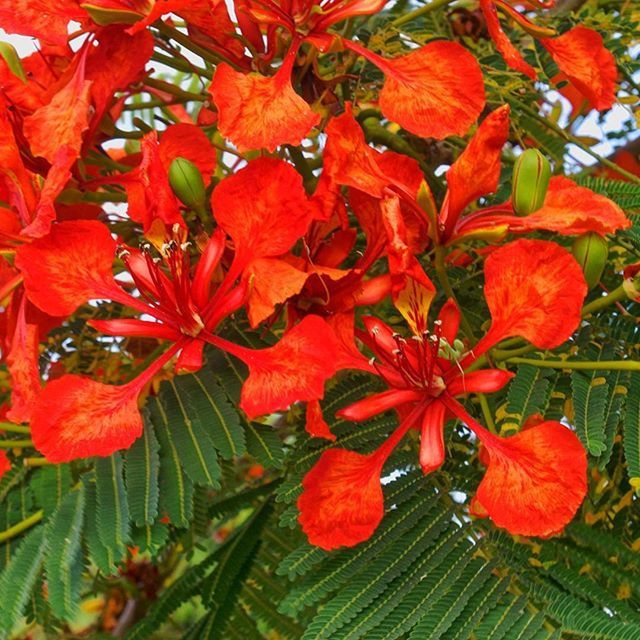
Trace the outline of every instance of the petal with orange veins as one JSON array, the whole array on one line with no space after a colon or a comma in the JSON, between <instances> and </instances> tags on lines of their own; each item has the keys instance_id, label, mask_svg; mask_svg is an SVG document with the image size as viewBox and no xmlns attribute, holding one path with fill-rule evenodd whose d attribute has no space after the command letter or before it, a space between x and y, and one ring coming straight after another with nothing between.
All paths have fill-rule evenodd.
<instances>
[{"instance_id":1,"label":"petal with orange veins","mask_svg":"<svg viewBox=\"0 0 640 640\"><path fill-rule=\"evenodd\" d=\"M77 158L80 153L83 134L88 129L91 103L91 81L85 80L85 69L84 56L79 61L78 66L68 83L54 95L50 102L24 119L24 133L29 143L33 155L43 157L52 163L56 163L56 157L60 148L64 146L72 150Z\"/></svg>"},{"instance_id":2,"label":"petal with orange veins","mask_svg":"<svg viewBox=\"0 0 640 640\"><path fill-rule=\"evenodd\" d=\"M611 200L584 187L579 186L570 179L563 176L558 176L551 179L546 197L542 208L527 216L509 218L509 229L516 232L539 230L553 231L561 235L577 235L593 232L603 235L627 228L632 224L620 207Z\"/></svg>"},{"instance_id":3,"label":"petal with orange veins","mask_svg":"<svg viewBox=\"0 0 640 640\"><path fill-rule=\"evenodd\" d=\"M285 302L301 292L310 274L300 270L285 260L270 258L261 258L251 262L243 275L250 280L250 292L247 304L248 317L252 327L256 327L274 313L276 306Z\"/></svg>"},{"instance_id":4,"label":"petal with orange veins","mask_svg":"<svg viewBox=\"0 0 640 640\"><path fill-rule=\"evenodd\" d=\"M212 336L209 341L213 344L240 358L249 368L249 375L242 388L240 406L251 419L263 415L286 409L296 402L318 400L324 396L324 384L337 371L338 349L337 339L330 326L320 317L311 315L305 317L300 323L287 332L275 346L260 350L252 350L232 344L216 336Z\"/></svg>"},{"instance_id":5,"label":"petal with orange veins","mask_svg":"<svg viewBox=\"0 0 640 640\"><path fill-rule=\"evenodd\" d=\"M378 164L378 153L367 144L363 131L353 115L351 104L346 102L345 113L331 120L326 129L327 139L324 155L324 166L323 173L327 173L335 183L353 188L375 197L381 197L389 185L390 181Z\"/></svg>"},{"instance_id":6,"label":"petal with orange veins","mask_svg":"<svg viewBox=\"0 0 640 640\"><path fill-rule=\"evenodd\" d=\"M106 226L96 221L70 221L54 225L48 235L17 248L15 264L24 277L25 288L29 300L44 312L56 316L65 316L71 314L81 305L91 299L109 297L109 293L119 289L113 277L112 266L116 248L116 244Z\"/></svg>"},{"instance_id":7,"label":"petal with orange veins","mask_svg":"<svg viewBox=\"0 0 640 640\"><path fill-rule=\"evenodd\" d=\"M236 71L224 62L218 65L210 90L219 115L218 126L220 133L227 138L241 151L264 148L271 152L281 145L287 144L298 145L320 121L320 116L314 112L304 99L295 92L291 83L292 60L290 64L285 61L276 75L269 77L253 72L247 74Z\"/></svg>"},{"instance_id":8,"label":"petal with orange veins","mask_svg":"<svg viewBox=\"0 0 640 640\"><path fill-rule=\"evenodd\" d=\"M488 468L478 488L474 501L474 514L489 516L496 525L515 535L546 537L559 533L573 518L585 497L587 488L587 460L585 451L576 434L559 422L547 421L522 431L512 437L483 439L483 443L488 459Z\"/></svg>"},{"instance_id":9,"label":"petal with orange veins","mask_svg":"<svg viewBox=\"0 0 640 640\"><path fill-rule=\"evenodd\" d=\"M252 259L280 256L287 252L297 240L303 236L307 230L312 215L301 177L291 165L279 159L263 157L252 161L244 168L221 181L213 191L212 206L216 221L233 240L236 253L236 261L244 267Z\"/></svg>"},{"instance_id":10,"label":"petal with orange veins","mask_svg":"<svg viewBox=\"0 0 640 640\"><path fill-rule=\"evenodd\" d=\"M11 407L7 412L7 418L14 423L30 422L36 400L41 390L40 376L38 363L39 359L39 329L37 325L27 323L25 315L25 307L26 301L24 297L21 303L9 353L7 357L7 364L12 383L11 400Z\"/></svg>"},{"instance_id":11,"label":"petal with orange veins","mask_svg":"<svg viewBox=\"0 0 640 640\"><path fill-rule=\"evenodd\" d=\"M483 121L465 149L446 173L448 189L446 201L443 207L441 218L448 229L452 229L461 212L471 203L480 197L493 193L497 190L501 168L501 153L509 135L509 106L505 105L491 112Z\"/></svg>"},{"instance_id":12,"label":"petal with orange veins","mask_svg":"<svg viewBox=\"0 0 640 640\"><path fill-rule=\"evenodd\" d=\"M480 0L480 7L483 13L489 34L499 52L509 67L527 76L532 80L536 80L537 74L534 68L526 62L520 53L511 42L503 30L500 24L495 4L492 0Z\"/></svg>"},{"instance_id":13,"label":"petal with orange veins","mask_svg":"<svg viewBox=\"0 0 640 640\"><path fill-rule=\"evenodd\" d=\"M541 42L548 51L560 70L596 109L600 111L606 110L612 107L615 101L617 71L615 59L612 53L604 47L603 40L599 33L591 29L578 25L562 35L555 38L543 39Z\"/></svg>"},{"instance_id":14,"label":"petal with orange veins","mask_svg":"<svg viewBox=\"0 0 640 640\"><path fill-rule=\"evenodd\" d=\"M441 139L451 135L464 135L481 114L485 104L484 82L479 64L473 55L458 43L443 41L434 41L417 50L391 60L384 60L384 65L380 65L381 59L371 60L385 72L386 79L379 98L381 110L386 117L396 122L409 132L420 136Z\"/></svg>"},{"instance_id":15,"label":"petal with orange veins","mask_svg":"<svg viewBox=\"0 0 640 640\"><path fill-rule=\"evenodd\" d=\"M71 20L82 20L86 15L75 0L0 0L0 27L9 33L36 37L44 43L61 46L66 46L68 38L68 25Z\"/></svg>"},{"instance_id":16,"label":"petal with orange veins","mask_svg":"<svg viewBox=\"0 0 640 640\"><path fill-rule=\"evenodd\" d=\"M371 537L384 515L384 499L380 481L383 462L377 454L363 455L343 449L332 449L323 453L319 460L302 481L303 491L297 502L300 513L298 520L310 543L326 550L355 546Z\"/></svg>"},{"instance_id":17,"label":"petal with orange veins","mask_svg":"<svg viewBox=\"0 0 640 640\"><path fill-rule=\"evenodd\" d=\"M58 216L55 204L56 199L72 176L71 169L76 160L77 152L68 146L63 146L57 152L53 164L49 170L41 190L38 203L35 209L35 214L31 222L20 231L21 235L32 238L41 237L49 233L51 226Z\"/></svg>"},{"instance_id":18,"label":"petal with orange veins","mask_svg":"<svg viewBox=\"0 0 640 640\"><path fill-rule=\"evenodd\" d=\"M580 323L582 305L587 292L587 287L581 268L573 256L564 248L552 242L540 240L520 239L501 247L490 254L485 263L485 296L492 318L491 327L486 335L473 350L475 355L482 353L499 341L508 337L521 336L539 348L549 349L557 347L570 337Z\"/></svg>"},{"instance_id":19,"label":"petal with orange veins","mask_svg":"<svg viewBox=\"0 0 640 640\"><path fill-rule=\"evenodd\" d=\"M35 447L51 462L59 463L92 456L108 456L118 450L127 448L141 435L143 426L138 406L139 385L112 386L74 375L65 375L46 385L39 397L31 422L31 433Z\"/></svg>"},{"instance_id":20,"label":"petal with orange veins","mask_svg":"<svg viewBox=\"0 0 640 640\"><path fill-rule=\"evenodd\" d=\"M172 161L179 157L189 160L198 168L207 186L216 166L216 155L215 150L206 134L197 126L185 123L178 123L170 126L164 131L160 140L159 151L160 160L168 173Z\"/></svg>"}]
</instances>

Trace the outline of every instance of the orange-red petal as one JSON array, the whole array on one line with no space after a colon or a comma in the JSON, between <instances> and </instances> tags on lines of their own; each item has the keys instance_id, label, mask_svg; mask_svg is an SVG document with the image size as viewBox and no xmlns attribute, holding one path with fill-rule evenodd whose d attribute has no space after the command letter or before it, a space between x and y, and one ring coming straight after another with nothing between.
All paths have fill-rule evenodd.
<instances>
[{"instance_id":1,"label":"orange-red petal","mask_svg":"<svg viewBox=\"0 0 640 640\"><path fill-rule=\"evenodd\" d=\"M213 192L212 207L217 222L234 241L237 261L244 267L252 259L278 256L286 253L297 240L304 235L311 220L311 210L300 176L290 164L275 158L262 157L252 161L244 168L220 182Z\"/></svg>"},{"instance_id":2,"label":"orange-red petal","mask_svg":"<svg viewBox=\"0 0 640 640\"><path fill-rule=\"evenodd\" d=\"M285 409L296 402L317 400L323 397L325 383L336 371L339 352L336 338L330 326L318 316L307 316L286 334L275 346L261 350L244 350L244 353L237 353L249 367L249 375L242 388L240 405L250 418Z\"/></svg>"},{"instance_id":3,"label":"orange-red petal","mask_svg":"<svg viewBox=\"0 0 640 640\"><path fill-rule=\"evenodd\" d=\"M257 73L244 73L236 71L223 62L217 67L210 91L219 114L218 127L221 134L230 140L241 151L264 148L272 152L279 146L285 144L299 145L320 120L320 116L314 112L301 96L296 94L291 84L290 73L279 73L271 77L263 76Z\"/></svg>"},{"instance_id":4,"label":"orange-red petal","mask_svg":"<svg viewBox=\"0 0 640 640\"><path fill-rule=\"evenodd\" d=\"M207 135L197 126L185 123L173 124L165 130L160 140L159 151L160 159L164 168L168 172L172 161L179 157L185 158L192 162L200 171L207 186L216 166L216 153Z\"/></svg>"},{"instance_id":5,"label":"orange-red petal","mask_svg":"<svg viewBox=\"0 0 640 640\"><path fill-rule=\"evenodd\" d=\"M297 502L300 512L299 521L310 543L326 550L330 550L345 546L350 547L368 539L378 526L384 514L384 501L380 480L383 461L376 454L364 455L342 449L332 449L323 453L318 462L303 480L303 492Z\"/></svg>"},{"instance_id":6,"label":"orange-red petal","mask_svg":"<svg viewBox=\"0 0 640 640\"><path fill-rule=\"evenodd\" d=\"M142 421L138 407L139 385L110 386L76 375L65 375L47 384L40 395L31 421L31 431L34 445L49 461L58 463L93 456L108 456L120 449L128 448L142 433Z\"/></svg>"},{"instance_id":7,"label":"orange-red petal","mask_svg":"<svg viewBox=\"0 0 640 640\"><path fill-rule=\"evenodd\" d=\"M615 101L617 71L615 59L612 53L604 47L603 40L599 33L591 29L579 25L560 36L541 41L552 57L560 70L596 109L600 111L611 108Z\"/></svg>"},{"instance_id":8,"label":"orange-red petal","mask_svg":"<svg viewBox=\"0 0 640 640\"><path fill-rule=\"evenodd\" d=\"M482 196L495 192L498 186L501 167L501 152L509 133L509 106L505 105L495 110L485 118L467 146L448 171L446 175L448 189L447 198L442 211L442 222L451 229L461 212L472 202Z\"/></svg>"},{"instance_id":9,"label":"orange-red petal","mask_svg":"<svg viewBox=\"0 0 640 640\"><path fill-rule=\"evenodd\" d=\"M385 116L416 135L441 139L450 135L464 135L478 118L485 104L484 84L481 69L474 56L458 43L443 41L434 41L415 51L386 62L382 69L387 77L380 93L380 107Z\"/></svg>"},{"instance_id":10,"label":"orange-red petal","mask_svg":"<svg viewBox=\"0 0 640 640\"><path fill-rule=\"evenodd\" d=\"M509 67L526 75L531 79L535 80L537 76L536 72L533 67L526 62L520 53L511 42L501 27L495 5L494 0L480 0L480 7L484 15L489 34L499 52L502 56Z\"/></svg>"},{"instance_id":11,"label":"orange-red petal","mask_svg":"<svg viewBox=\"0 0 640 640\"><path fill-rule=\"evenodd\" d=\"M573 518L585 496L587 487L587 461L585 451L576 434L558 422L548 421L523 430L514 436L504 439L498 438L482 441L489 459L487 471L478 488L472 507L475 515L487 515L499 526L514 534L530 536L546 537L560 532Z\"/></svg>"},{"instance_id":12,"label":"orange-red petal","mask_svg":"<svg viewBox=\"0 0 640 640\"><path fill-rule=\"evenodd\" d=\"M330 430L329 426L325 420L323 415L322 408L318 400L312 400L307 403L305 428L307 433L312 437L326 439L331 441L335 441L336 437Z\"/></svg>"},{"instance_id":13,"label":"orange-red petal","mask_svg":"<svg viewBox=\"0 0 640 640\"><path fill-rule=\"evenodd\" d=\"M561 235L578 235L592 231L603 235L627 228L632 224L620 207L611 200L584 187L579 186L568 177L558 176L551 179L546 197L542 208L527 216L509 218L509 227L511 231L519 232L537 230L552 231Z\"/></svg>"},{"instance_id":14,"label":"orange-red petal","mask_svg":"<svg viewBox=\"0 0 640 640\"><path fill-rule=\"evenodd\" d=\"M89 300L108 296L108 292L118 288L112 273L112 266L116 245L107 227L98 221L71 221L54 225L50 234L29 244L21 245L16 251L16 265L23 275L27 295L30 301L43 311L51 315L64 316L74 312L76 308Z\"/></svg>"},{"instance_id":15,"label":"orange-red petal","mask_svg":"<svg viewBox=\"0 0 640 640\"><path fill-rule=\"evenodd\" d=\"M540 240L521 239L501 247L490 254L485 263L485 297L492 316L491 329L474 350L476 355L506 337L521 336L540 348L554 348L569 338L580 322L582 305L588 289L581 268L571 254L564 248L552 242Z\"/></svg>"}]
</instances>

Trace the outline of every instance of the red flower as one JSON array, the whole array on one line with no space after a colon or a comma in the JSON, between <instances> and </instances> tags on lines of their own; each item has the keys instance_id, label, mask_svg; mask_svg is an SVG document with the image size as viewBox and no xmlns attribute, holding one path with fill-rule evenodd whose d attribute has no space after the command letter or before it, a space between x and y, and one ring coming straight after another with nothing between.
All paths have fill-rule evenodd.
<instances>
[{"instance_id":1,"label":"red flower","mask_svg":"<svg viewBox=\"0 0 640 640\"><path fill-rule=\"evenodd\" d=\"M526 75L534 81L537 77L535 69L525 61L520 53L509 40L500 25L496 8L499 8L522 27L528 34L538 39L548 51L562 73L556 80L568 79L579 93L596 109L602 111L611 108L615 100L617 70L613 54L604 47L602 37L595 31L579 25L557 37L547 37L555 34L554 30L539 27L511 7L508 0L479 0L481 9L484 15L489 33L508 66ZM538 3L541 7L550 8L555 4L555 0Z\"/></svg>"},{"instance_id":2,"label":"red flower","mask_svg":"<svg viewBox=\"0 0 640 640\"><path fill-rule=\"evenodd\" d=\"M557 346L569 337L579 323L581 306L587 290L579 265L566 250L553 243L537 240L519 240L493 252L487 260L485 292L493 320L487 335L469 352L456 337L461 315L451 301L444 306L432 332L427 331L425 319L415 325L412 338L405 339L376 318L366 318L362 338L375 355L374 367L390 388L339 411L340 417L360 421L395 407L402 417L400 425L378 450L366 456L341 450L327 451L303 482L304 492L299 501L301 523L311 542L326 549L353 545L369 537L382 517L383 509L379 477L385 461L409 428L421 429L420 463L426 474L441 466L445 453L443 430L447 418L458 417L476 434L489 454L489 470L478 491L478 501L499 526L506 526L512 533L545 536L560 530L574 514L586 492L586 455L576 435L557 423L544 423L507 440L488 432L467 413L456 397L498 391L513 375L497 368L464 372L489 348L506 337L520 335L543 349ZM551 437L558 433L563 449L559 449ZM505 499L512 493L520 493L518 501Z\"/></svg>"},{"instance_id":3,"label":"red flower","mask_svg":"<svg viewBox=\"0 0 640 640\"><path fill-rule=\"evenodd\" d=\"M117 246L106 226L89 220L56 224L49 235L17 249L16 264L24 276L26 292L33 303L50 314L67 315L89 299L111 299L155 320L127 318L91 322L97 330L112 336L144 336L172 342L165 354L127 385L112 387L75 376L66 376L46 386L40 395L32 422L32 433L36 446L53 462L81 456L106 455L133 442L142 428L135 400L146 384L175 354L177 370L197 370L202 364L202 349L207 342L238 357L249 366L249 376L243 388L241 405L251 417L285 408L294 402L322 398L325 380L335 373L338 361L338 340L332 328L322 319L309 315L287 333L275 347L256 351L231 343L214 334L221 322L245 303L249 282L241 274L252 259L286 252L309 223L304 207L288 209L293 204L296 172L283 162L262 158L218 186L214 200L220 223L192 270L186 232L176 224L163 243L157 245L158 258L153 258L151 246L140 251L122 246L119 253L140 296L134 297L115 280L111 267ZM227 230L235 244L234 259L221 281L213 276L221 269ZM76 427L84 418L93 428L79 435ZM269 182L270 171L292 179ZM237 197L233 210L226 207L225 197ZM282 209L266 206L281 196ZM300 216L296 224L291 217L292 210ZM80 416L77 421L68 419L73 412Z\"/></svg>"}]
</instances>

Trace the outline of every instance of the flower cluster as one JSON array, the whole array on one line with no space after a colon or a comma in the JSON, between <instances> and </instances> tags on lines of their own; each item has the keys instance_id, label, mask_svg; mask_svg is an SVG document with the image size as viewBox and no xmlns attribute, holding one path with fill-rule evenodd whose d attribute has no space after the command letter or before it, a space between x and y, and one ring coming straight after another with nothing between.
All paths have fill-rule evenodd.
<instances>
[{"instance_id":1,"label":"flower cluster","mask_svg":"<svg viewBox=\"0 0 640 640\"><path fill-rule=\"evenodd\" d=\"M375 51L341 25L345 20L382 12L386 0L235 0L232 15L226 3L203 0L0 0L0 28L39 39L39 51L21 60L9 54L0 63L0 206L2 353L12 387L5 420L29 426L34 447L52 463L111 454L132 445L142 432L141 404L158 378L201 369L206 347L226 352L247 365L239 407L251 420L304 403L308 435L335 440L321 412L325 385L345 370L359 370L378 377L387 389L337 411L344 421L359 422L386 411L395 411L399 423L381 446L366 455L338 447L327 450L304 479L299 521L310 542L325 549L354 545L370 537L385 514L380 478L388 458L410 430L419 432L418 462L425 474L435 472L446 459L446 425L455 419L472 432L486 470L469 510L516 535L548 536L559 532L573 517L587 493L586 453L569 425L536 416L507 438L480 424L467 407L468 395L498 393L514 373L491 357L495 346L512 337L544 350L559 347L577 331L588 289L581 266L561 243L562 236L613 234L631 224L617 204L560 174L537 188L541 204L524 216L513 200L486 205L499 186L503 152L512 140L509 103L487 105L483 69L463 41L433 40L394 57ZM604 112L615 102L617 68L599 33L579 24L561 34L536 24L506 0L478 0L488 33L509 68L535 81L538 72L504 33L498 12L538 43L579 105ZM124 338L154 344L123 376L101 376L81 368L61 371L54 358L41 362L41 345L53 328L68 327L88 305L109 310L109 315L87 321L107 356ZM396 144L381 152L363 124L372 110L383 133L400 129L417 139L472 135L445 173L446 193L431 190L435 179L415 157ZM445 273L451 266L481 265L489 323L481 339L470 330ZM276 328L277 342L257 350L224 337L227 319L245 314L252 331ZM120 130L135 94L149 95L164 114L159 132L142 122L138 131ZM335 87L349 81L355 65L369 63L384 75L381 88L358 100ZM153 65L165 61L208 82L199 94L154 77ZM190 45L207 69L180 52L175 42ZM196 115L182 106L191 99L202 106ZM121 203L118 211L102 209L102 202ZM548 9L554 0L529 3ZM310 150L322 161L309 163Z\"/></svg>"}]
</instances>

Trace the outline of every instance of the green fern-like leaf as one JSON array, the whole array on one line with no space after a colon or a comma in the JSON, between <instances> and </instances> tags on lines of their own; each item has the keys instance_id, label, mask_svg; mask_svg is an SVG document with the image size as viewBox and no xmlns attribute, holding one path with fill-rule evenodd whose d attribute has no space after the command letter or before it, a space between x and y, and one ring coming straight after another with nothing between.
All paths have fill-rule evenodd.
<instances>
[{"instance_id":1,"label":"green fern-like leaf","mask_svg":"<svg viewBox=\"0 0 640 640\"><path fill-rule=\"evenodd\" d=\"M626 408L624 422L624 448L629 478L636 491L640 490L640 373L632 372L630 376L630 382L629 391L626 403Z\"/></svg>"},{"instance_id":2,"label":"green fern-like leaf","mask_svg":"<svg viewBox=\"0 0 640 640\"><path fill-rule=\"evenodd\" d=\"M150 525L155 521L158 511L159 487L158 483L159 467L159 445L156 438L152 423L148 420L141 437L136 440L130 449L126 452L125 467L127 494L131 519L137 526Z\"/></svg>"},{"instance_id":3,"label":"green fern-like leaf","mask_svg":"<svg viewBox=\"0 0 640 640\"><path fill-rule=\"evenodd\" d=\"M49 549L45 562L45 570L47 578L49 601L53 613L61 619L72 619L77 612L80 589L80 582L83 565L81 539L84 518L85 498L85 487L82 485L68 493L48 523L46 532Z\"/></svg>"},{"instance_id":4,"label":"green fern-like leaf","mask_svg":"<svg viewBox=\"0 0 640 640\"><path fill-rule=\"evenodd\" d=\"M0 631L1 637L6 638L16 624L24 609L38 577L46 550L45 527L41 525L29 532L21 542L11 560L0 576Z\"/></svg>"},{"instance_id":5,"label":"green fern-like leaf","mask_svg":"<svg viewBox=\"0 0 640 640\"><path fill-rule=\"evenodd\" d=\"M172 440L168 422L168 417L159 399L154 396L147 405L150 420L160 443L159 496L159 507L161 512L165 512L174 526L185 528L188 527L193 514L193 484L183 471L180 459L180 453L174 441Z\"/></svg>"},{"instance_id":6,"label":"green fern-like leaf","mask_svg":"<svg viewBox=\"0 0 640 640\"><path fill-rule=\"evenodd\" d=\"M130 533L129 510L123 475L123 461L120 453L115 453L107 458L97 458L95 465L95 471L97 506L95 515L98 535L103 545L118 559L126 553L126 546L130 540Z\"/></svg>"},{"instance_id":7,"label":"green fern-like leaf","mask_svg":"<svg viewBox=\"0 0 640 640\"><path fill-rule=\"evenodd\" d=\"M179 459L186 474L194 483L219 488L220 468L215 453L215 446L212 436L202 423L199 415L190 410L189 406L190 400L185 388L190 384L184 382L182 378L163 382L158 396L163 407L169 439L173 442L179 454Z\"/></svg>"}]
</instances>

